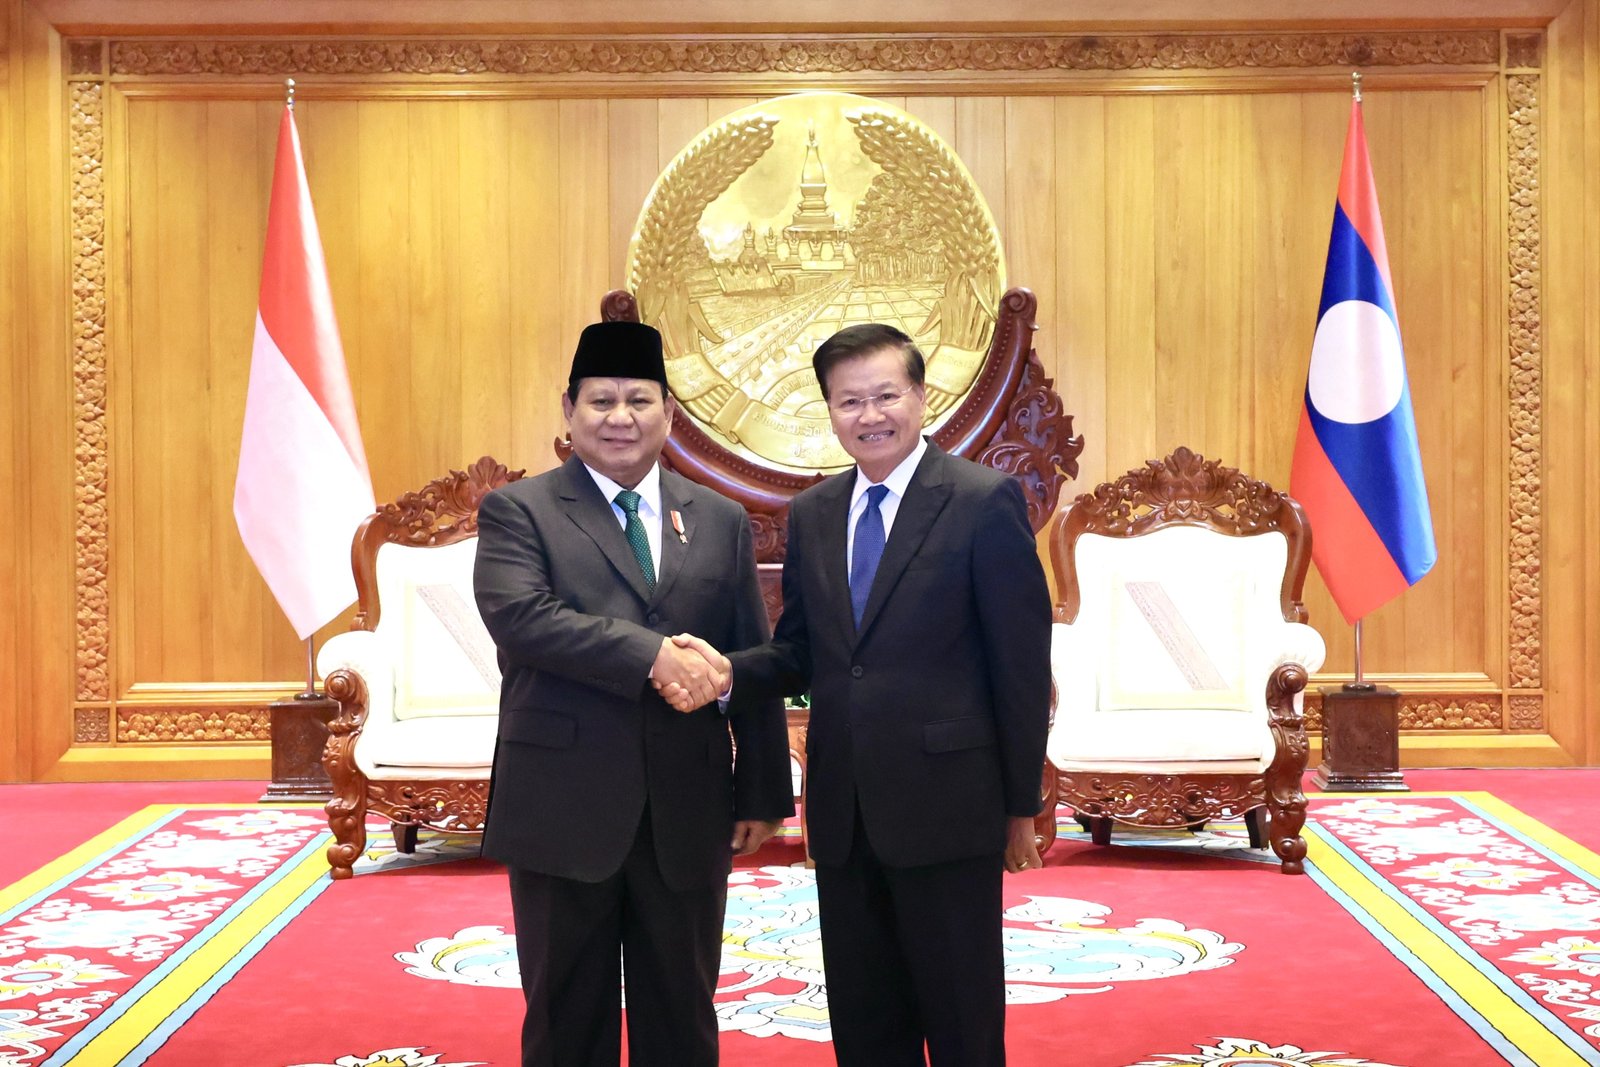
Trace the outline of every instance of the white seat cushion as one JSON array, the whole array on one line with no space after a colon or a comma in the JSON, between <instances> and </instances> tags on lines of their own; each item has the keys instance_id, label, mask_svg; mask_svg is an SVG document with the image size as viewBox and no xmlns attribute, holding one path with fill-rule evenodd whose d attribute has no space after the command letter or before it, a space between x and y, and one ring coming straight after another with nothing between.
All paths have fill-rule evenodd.
<instances>
[{"instance_id":1,"label":"white seat cushion","mask_svg":"<svg viewBox=\"0 0 1600 1067\"><path fill-rule=\"evenodd\" d=\"M1243 761L1257 761L1272 754L1274 747L1270 729L1261 718L1227 710L1205 709L1134 709L1074 716L1069 730L1059 721L1050 739L1049 758L1059 767L1071 762L1183 763Z\"/></svg>"},{"instance_id":2,"label":"white seat cushion","mask_svg":"<svg viewBox=\"0 0 1600 1067\"><path fill-rule=\"evenodd\" d=\"M385 724L381 731L364 733L360 743L361 762L378 769L406 767L474 769L486 773L492 762L498 722L496 708L489 706L479 709L479 714L420 717Z\"/></svg>"}]
</instances>

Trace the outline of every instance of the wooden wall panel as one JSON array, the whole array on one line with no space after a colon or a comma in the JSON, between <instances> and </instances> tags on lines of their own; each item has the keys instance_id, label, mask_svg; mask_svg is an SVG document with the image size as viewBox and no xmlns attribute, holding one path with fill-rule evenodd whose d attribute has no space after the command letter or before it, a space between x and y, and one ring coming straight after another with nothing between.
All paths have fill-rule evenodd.
<instances>
[{"instance_id":1,"label":"wooden wall panel","mask_svg":"<svg viewBox=\"0 0 1600 1067\"><path fill-rule=\"evenodd\" d=\"M1074 493L1183 443L1286 486L1350 101L1342 77L1329 70L1095 74L1069 70L1027 81L976 70L885 84L879 97L924 119L966 160L1005 235L1008 280L1040 294L1038 350L1087 443ZM505 78L462 93L458 76L426 74L406 84L303 84L298 118L375 489L383 500L486 452L534 471L550 466L569 351L604 291L623 283L630 229L653 178L707 123L764 97L771 81L724 81L708 96L674 85ZM298 678L304 653L248 563L232 524L231 498L279 104L256 80L101 78L106 138L109 340L113 693L89 693L80 650L78 706L185 699L243 702L250 689ZM1516 683L1527 729L1542 729L1542 681L1507 670L1517 566L1539 568L1540 556L1512 561L1507 511L1531 486L1508 469L1507 311L1507 67L1482 62L1450 70L1378 71L1369 76L1366 115L1441 555L1437 571L1367 625L1367 669L1425 690L1491 692ZM1596 406L1579 385L1600 331L1568 305L1550 350L1554 410L1552 482L1569 489L1591 473ZM1586 14L1558 34L1565 143L1595 153L1571 116L1596 107L1594 0L1579 0ZM1547 580L1525 613L1559 605L1564 630L1536 635L1534 655L1570 664L1594 616ZM1556 564L1584 581L1585 513L1541 496ZM47 547L58 580L86 555L49 536L71 488L48 495L27 544ZM1351 638L1314 576L1307 604L1330 643L1330 673L1348 669ZM56 367L13 369L59 416L72 408ZM1551 715L1568 753L1589 751L1590 715L1569 705ZM1590 189L1570 159L1559 219L1579 219ZM1569 699L1594 687L1593 673L1566 666L1552 673ZM27 435L28 458L60 446L61 424ZM1498 695L1492 716L1469 726L1500 730ZM1594 271L1591 249L1564 259ZM40 186L39 217L49 216L51 189Z\"/></svg>"},{"instance_id":2,"label":"wooden wall panel","mask_svg":"<svg viewBox=\"0 0 1600 1067\"><path fill-rule=\"evenodd\" d=\"M1261 94L1222 91L1161 96L976 97L917 103L955 124L956 147L984 190L1005 234L1009 278L1044 294L1040 348L1088 439L1080 488L1183 443L1284 483L1304 379L1348 101L1344 93ZM665 156L695 121L745 101L566 100L301 100L299 118L376 486L384 499L484 450L537 469L548 464L565 353L605 289L620 284L631 223ZM266 187L256 177L273 155L268 104L151 97L128 107L131 363L119 433L133 460L122 622L132 641L119 682L276 680L296 670L271 610L224 610L208 590L256 583L231 530L231 490ZM1369 623L1370 670L1499 674L1485 601L1484 543L1497 528L1480 498L1498 490L1485 401L1492 293L1485 291L1488 239L1481 87L1368 94L1369 139L1378 173L1442 560L1437 573ZM1320 587L1310 601L1340 663L1350 642ZM525 136L545 165L530 173L512 155ZM556 264L549 279L513 285L538 262Z\"/></svg>"},{"instance_id":3,"label":"wooden wall panel","mask_svg":"<svg viewBox=\"0 0 1600 1067\"><path fill-rule=\"evenodd\" d=\"M14 21L20 12L16 0L0 4L0 231L21 236L25 231L25 217L19 193L23 186L20 168L22 137L18 126L22 110L13 103L20 95L20 81L13 51ZM11 610L0 614L0 782L20 779L27 751L22 732L21 707L16 695L20 686L22 613ZM24 240L9 240L0 245L0 387L13 396L25 385L19 355L25 348L26 335L18 307L18 279L25 273ZM0 543L0 604L20 604L24 572L22 538L10 537ZM21 478L25 445L19 421L12 417L0 429L0 485L15 486Z\"/></svg>"},{"instance_id":4,"label":"wooden wall panel","mask_svg":"<svg viewBox=\"0 0 1600 1067\"><path fill-rule=\"evenodd\" d=\"M10 345L8 395L0 400L0 423L12 441L15 480L8 482L13 516L15 598L6 600L11 621L0 626L14 643L14 687L0 696L0 745L11 735L18 741L12 758L0 758L0 778L36 779L70 746L73 733L71 709L76 646L80 640L95 648L105 627L86 635L75 626L75 546L80 525L75 505L77 480L98 478L101 468L82 469L76 461L75 412L76 361L85 346L98 340L88 328L77 345L67 326L73 255L86 264L84 273L103 286L103 216L81 212L77 220L86 240L69 252L69 177L64 166L72 123L82 121L79 103L92 107L96 92L83 101L61 80L61 35L25 0L7 0L2 9L8 25L4 69L8 161L0 169L12 196L4 256L14 257L10 309L0 333L0 344ZM103 548L85 572L104 576ZM98 173L78 176L84 187L97 187Z\"/></svg>"}]
</instances>

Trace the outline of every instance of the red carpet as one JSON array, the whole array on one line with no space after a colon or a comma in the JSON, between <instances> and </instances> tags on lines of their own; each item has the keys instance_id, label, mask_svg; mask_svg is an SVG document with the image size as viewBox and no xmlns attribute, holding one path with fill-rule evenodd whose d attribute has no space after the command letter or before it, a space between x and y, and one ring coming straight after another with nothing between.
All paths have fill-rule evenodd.
<instances>
[{"instance_id":1,"label":"red carpet","mask_svg":"<svg viewBox=\"0 0 1600 1067\"><path fill-rule=\"evenodd\" d=\"M1600 1045L1600 997L1585 982L1600 977L1600 947L1582 925L1600 894L1595 857L1578 846L1600 841L1586 808L1600 785L1599 770L1407 772L1414 790L1487 790L1497 795L1441 817L1440 842L1474 818L1473 833L1503 833L1523 864L1550 864L1566 925L1497 935L1503 946L1472 944L1481 903L1430 886L1415 861L1391 864L1382 810L1348 808L1349 797L1319 799L1313 877L1287 878L1227 828L1196 836L1118 834L1114 848L1093 848L1075 832L1049 852L1045 870L1007 877L1008 1041L1013 1065L1119 1067L1315 1064L1343 1067L1588 1063L1586 1025ZM148 803L253 802L259 783L0 786L0 803L53 811L51 835L29 834L1 857L0 919L0 1064L309 1065L408 1067L515 1063L519 1003L504 874L467 856L473 845L428 838L417 861L376 848L349 882L328 883L318 841L243 811L236 825L205 810L137 816L67 863L29 874ZM724 1065L831 1064L812 888L795 844L772 844L732 881L719 1004ZM232 885L161 904L117 903L142 913L127 931L113 930L107 886L141 876L158 883L199 856ZM1539 1014L1567 1031L1548 1059L1525 1054L1542 1034ZM184 934L141 943L139 929L183 918ZM236 841L256 834L263 859L231 855ZM1453 860L1445 880L1484 875Z\"/></svg>"}]
</instances>

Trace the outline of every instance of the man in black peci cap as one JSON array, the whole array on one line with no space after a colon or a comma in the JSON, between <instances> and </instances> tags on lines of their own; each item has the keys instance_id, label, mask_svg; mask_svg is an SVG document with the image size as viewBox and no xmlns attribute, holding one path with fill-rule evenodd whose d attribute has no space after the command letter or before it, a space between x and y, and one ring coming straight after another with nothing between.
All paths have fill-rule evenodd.
<instances>
[{"instance_id":1,"label":"man in black peci cap","mask_svg":"<svg viewBox=\"0 0 1600 1067\"><path fill-rule=\"evenodd\" d=\"M608 321L583 330L562 404L575 454L562 467L496 490L480 504L475 586L479 609L498 649L503 676L499 727L483 852L508 866L525 1005L521 1052L524 1066L616 1065L620 1058L619 986L625 972L629 1062L637 1067L716 1064L717 1026L711 1003L719 971L726 882L732 855L752 853L794 809L782 702L751 702L726 715L716 699L727 680L697 653L674 644L668 635L694 633L727 650L757 646L769 636L747 517L740 506L657 465L676 407L667 390L660 335L647 325ZM659 697L652 681L674 682L694 695L692 710L676 712Z\"/></svg>"}]
</instances>

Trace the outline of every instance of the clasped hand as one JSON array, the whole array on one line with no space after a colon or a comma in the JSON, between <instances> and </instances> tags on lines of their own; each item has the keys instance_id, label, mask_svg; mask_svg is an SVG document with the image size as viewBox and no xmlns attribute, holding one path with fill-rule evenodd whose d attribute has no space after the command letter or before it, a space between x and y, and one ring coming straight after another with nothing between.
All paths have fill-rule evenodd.
<instances>
[{"instance_id":1,"label":"clasped hand","mask_svg":"<svg viewBox=\"0 0 1600 1067\"><path fill-rule=\"evenodd\" d=\"M651 681L664 700L677 711L689 712L718 698L728 689L732 668L727 658L702 639L686 634L663 639L651 673Z\"/></svg>"}]
</instances>

